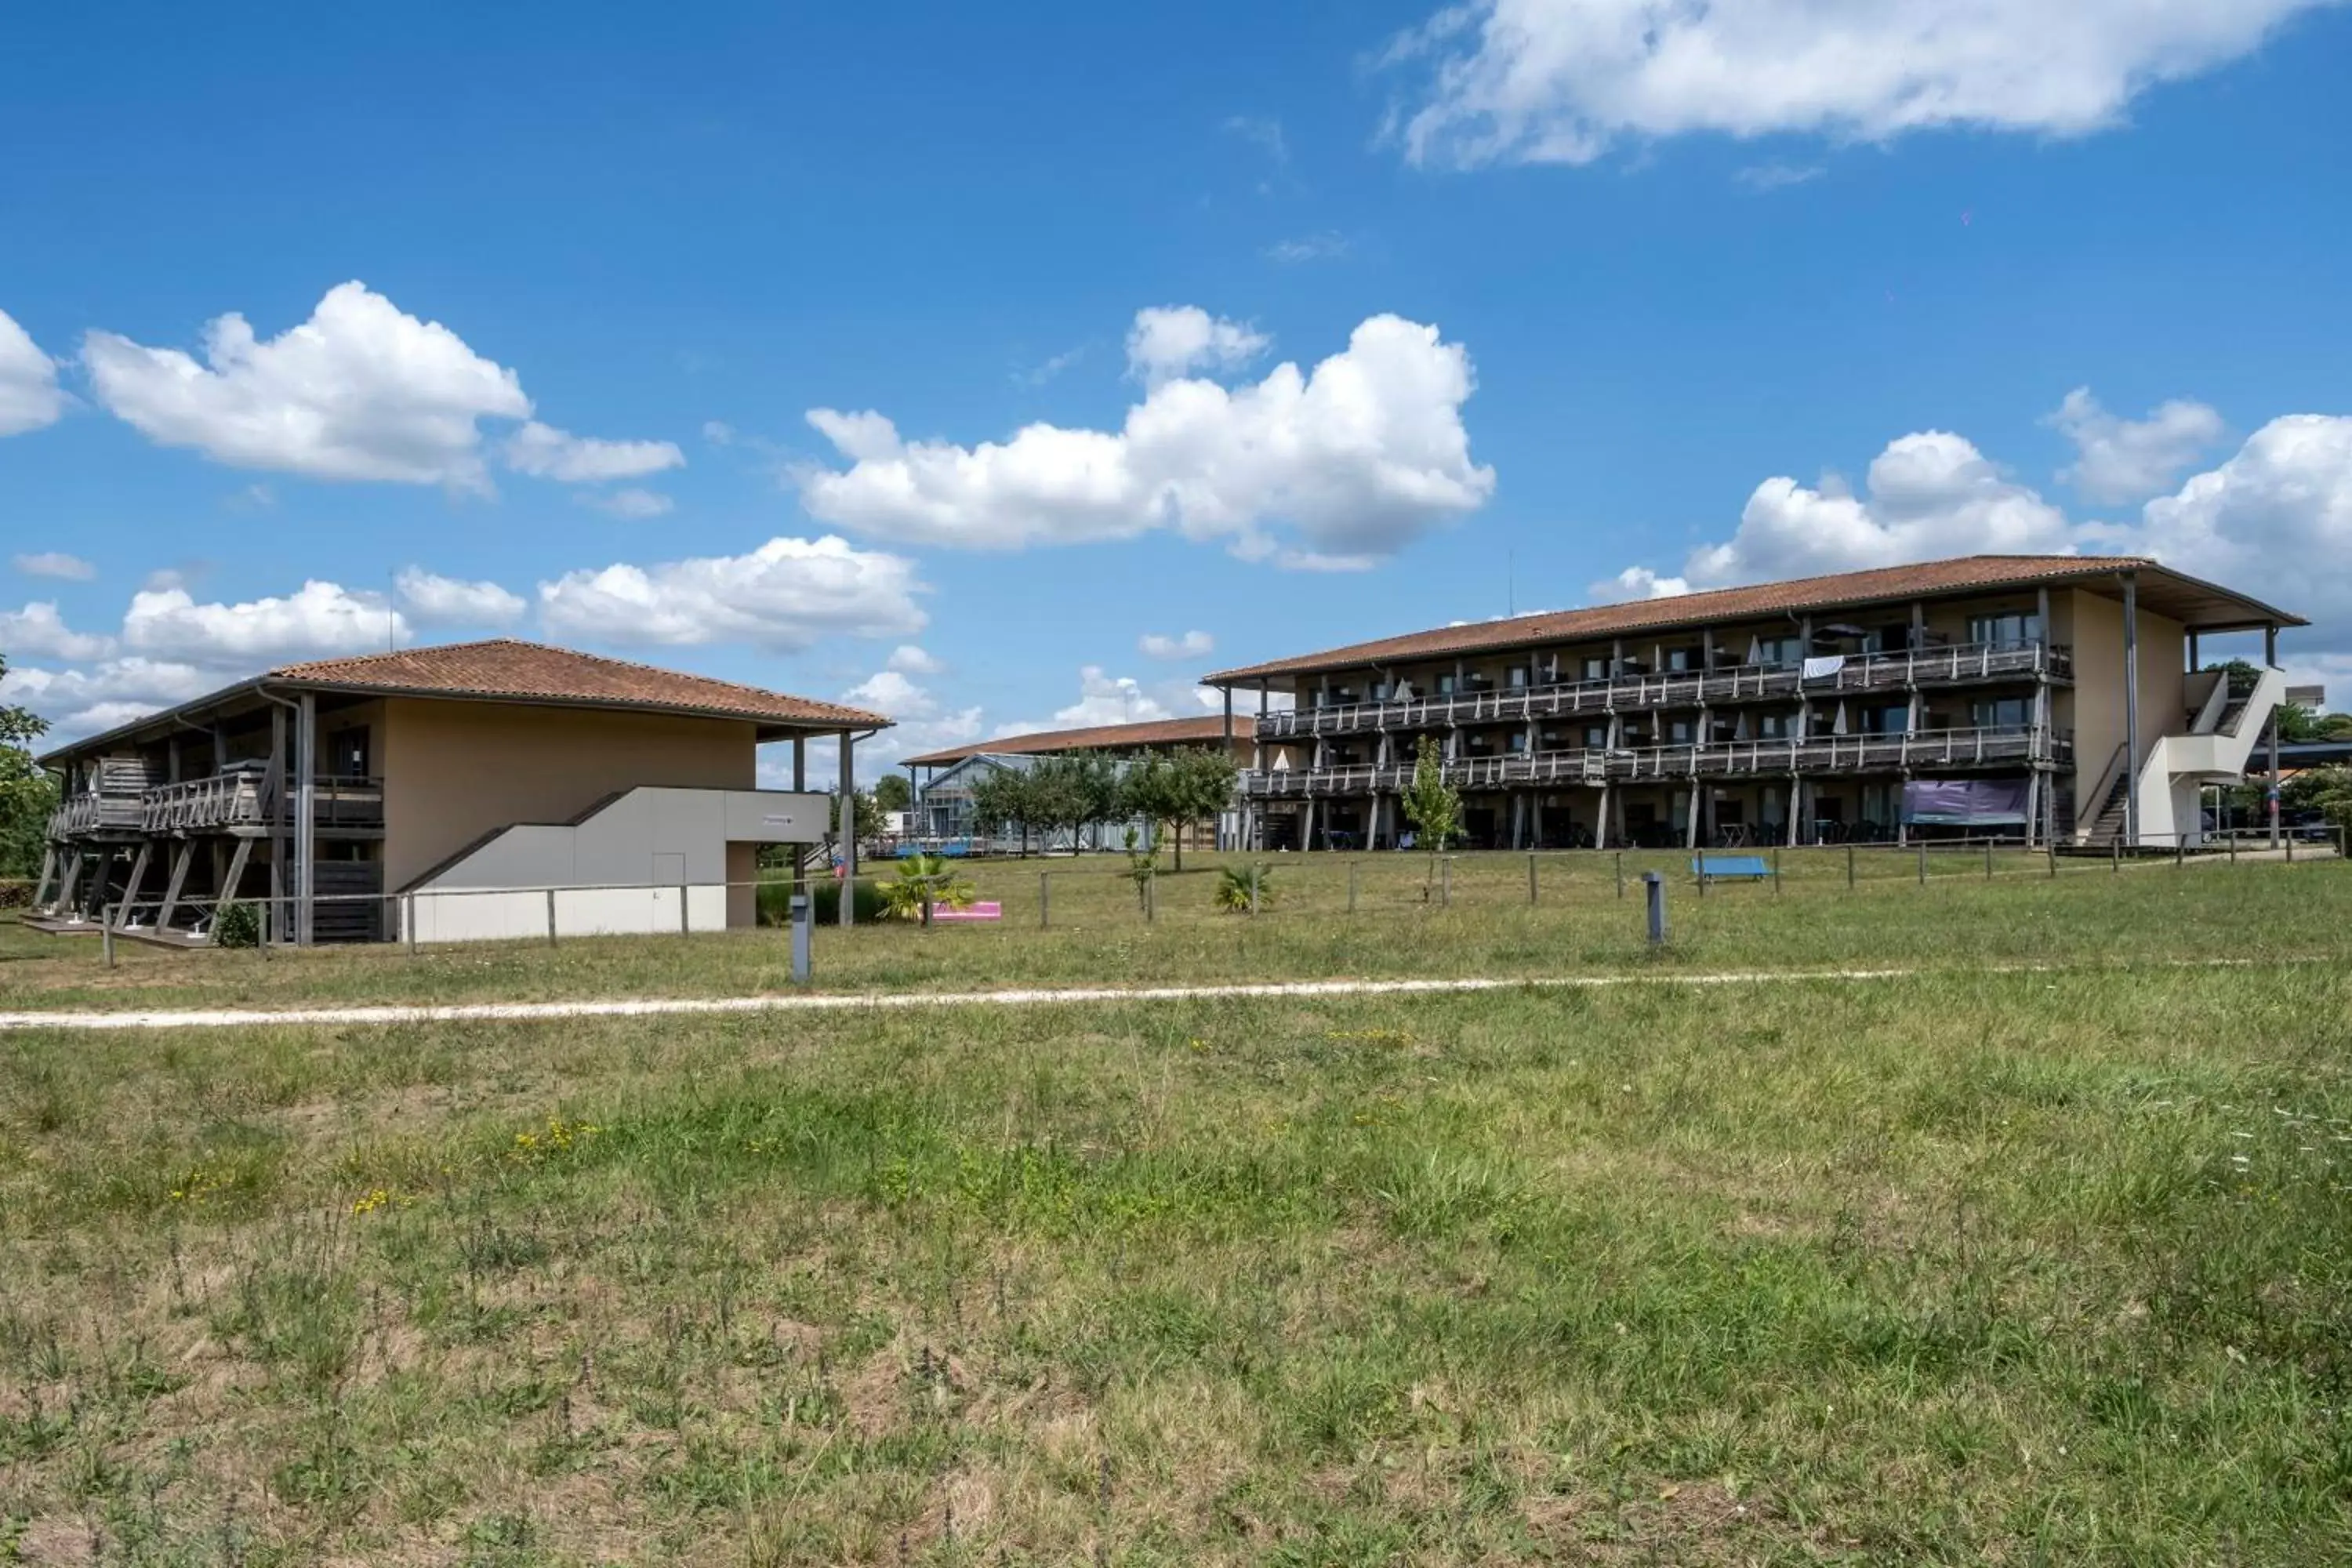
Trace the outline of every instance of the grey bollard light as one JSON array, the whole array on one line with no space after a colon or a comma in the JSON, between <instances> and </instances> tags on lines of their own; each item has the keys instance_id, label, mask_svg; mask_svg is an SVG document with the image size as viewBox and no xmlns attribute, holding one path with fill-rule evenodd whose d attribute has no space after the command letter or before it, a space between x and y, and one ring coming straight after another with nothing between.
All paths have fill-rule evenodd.
<instances>
[{"instance_id":1,"label":"grey bollard light","mask_svg":"<svg viewBox=\"0 0 2352 1568\"><path fill-rule=\"evenodd\" d=\"M1644 887L1646 907L1648 941L1653 945L1663 945L1666 940L1665 887L1663 876L1656 871L1645 871L1640 876Z\"/></svg>"},{"instance_id":2,"label":"grey bollard light","mask_svg":"<svg viewBox=\"0 0 2352 1568\"><path fill-rule=\"evenodd\" d=\"M792 935L792 977L795 984L807 984L812 975L813 900L803 892L791 895L788 905Z\"/></svg>"}]
</instances>

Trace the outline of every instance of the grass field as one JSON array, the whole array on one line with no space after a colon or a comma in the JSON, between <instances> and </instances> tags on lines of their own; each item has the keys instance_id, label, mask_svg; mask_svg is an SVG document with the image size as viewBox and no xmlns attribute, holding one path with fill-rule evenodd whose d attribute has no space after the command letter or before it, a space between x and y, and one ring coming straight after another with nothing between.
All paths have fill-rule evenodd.
<instances>
[{"instance_id":1,"label":"grass field","mask_svg":"<svg viewBox=\"0 0 2352 1568\"><path fill-rule=\"evenodd\" d=\"M2325 1563L2352 1555L2352 872L2325 864L1930 881L1676 893L1677 947L1652 961L1613 896L1332 918L1079 922L1066 930L836 934L831 961L877 985L1213 973L1520 972L1916 962L1913 978L1370 1000L1255 1001L384 1028L0 1035L0 1562L194 1563ZM126 954L113 992L17 935L0 947L0 984L45 1000L544 994L566 986L710 990L774 980L774 937L606 943L423 957Z\"/></svg>"},{"instance_id":2,"label":"grass field","mask_svg":"<svg viewBox=\"0 0 2352 1568\"><path fill-rule=\"evenodd\" d=\"M1592 853L1537 858L1537 902L1528 903L1528 856L1463 856L1451 868L1444 908L1424 900L1425 863L1412 856L1276 858L1262 914L1255 918L1215 910L1216 858L1193 857L1184 875L1162 878L1149 923L1118 859L979 862L971 868L978 894L1005 905L1002 925L924 931L900 923L816 933L816 987L857 992L1055 984L1130 984L1457 973L1521 976L1664 966L1692 971L1822 965L2019 963L2057 957L2202 959L2221 931L2238 956L2307 953L2323 924L2352 918L2352 879L2334 858L2275 864L2058 862L2054 879L2041 855L1997 854L1957 850L1930 856L1924 885L1911 853L1863 850L1849 889L1843 851L1789 852L1780 886L1719 886L1699 898L1685 855L1625 855L1625 896L1617 896L1617 858ZM411 954L398 947L183 952L123 942L110 971L94 937L50 938L0 921L0 1008L562 999L599 996L739 994L790 988L788 936L773 929L678 938L563 938L552 951L539 942L457 944ZM1647 868L1669 877L1671 944L1662 954L1646 950L1638 874ZM1052 879L1041 931L1039 883Z\"/></svg>"}]
</instances>

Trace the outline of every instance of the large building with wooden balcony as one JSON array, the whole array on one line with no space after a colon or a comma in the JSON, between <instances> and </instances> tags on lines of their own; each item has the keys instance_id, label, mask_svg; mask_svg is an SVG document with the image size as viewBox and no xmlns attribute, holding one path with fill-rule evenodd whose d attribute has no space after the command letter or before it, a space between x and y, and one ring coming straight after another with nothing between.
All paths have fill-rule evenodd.
<instances>
[{"instance_id":1,"label":"large building with wooden balcony","mask_svg":"<svg viewBox=\"0 0 2352 1568\"><path fill-rule=\"evenodd\" d=\"M1465 837L1484 847L1655 847L1877 841L1953 832L2060 844L2198 842L2204 787L2242 779L2284 699L2275 637L2301 617L2142 558L1977 556L1438 628L1225 670L1206 679L1224 690L1228 731L1254 742L1243 785L1246 839L1260 848L1392 847L1411 834L1399 800L1426 737L1464 798ZM2252 679L2200 668L2201 637L2261 632L2264 658Z\"/></svg>"},{"instance_id":2,"label":"large building with wooden balcony","mask_svg":"<svg viewBox=\"0 0 2352 1568\"><path fill-rule=\"evenodd\" d=\"M203 943L222 907L244 901L263 910L270 940L295 942L543 934L553 919L568 932L695 930L752 923L756 847L764 843L815 843L826 832L827 796L805 791L805 741L837 735L845 780L856 734L889 724L877 713L514 639L496 639L289 666L64 748L40 759L62 784L30 923L61 932L98 929L173 942ZM756 788L758 746L792 742L794 790Z\"/></svg>"}]
</instances>

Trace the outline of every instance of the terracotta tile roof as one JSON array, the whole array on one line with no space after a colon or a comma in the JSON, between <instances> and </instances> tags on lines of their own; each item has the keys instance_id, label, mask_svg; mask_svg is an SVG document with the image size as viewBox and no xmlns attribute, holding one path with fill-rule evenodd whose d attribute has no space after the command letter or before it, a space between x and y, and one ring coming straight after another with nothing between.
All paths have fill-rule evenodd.
<instances>
[{"instance_id":1,"label":"terracotta tile roof","mask_svg":"<svg viewBox=\"0 0 2352 1568\"><path fill-rule=\"evenodd\" d=\"M1030 754L1087 750L1125 751L1156 745L1214 743L1225 739L1224 721L1221 714L1202 717L999 737L904 759L901 765L943 766L980 754ZM1236 715L1235 734L1243 737L1254 733L1248 719Z\"/></svg>"},{"instance_id":2,"label":"terracotta tile roof","mask_svg":"<svg viewBox=\"0 0 2352 1568\"><path fill-rule=\"evenodd\" d=\"M268 680L341 689L617 707L748 720L784 727L862 730L888 726L892 720L865 710L704 677L515 639L499 638L286 665L268 672Z\"/></svg>"},{"instance_id":3,"label":"terracotta tile roof","mask_svg":"<svg viewBox=\"0 0 2352 1568\"><path fill-rule=\"evenodd\" d=\"M2128 567L2142 573L2141 603L2156 610L2158 592L2169 592L2184 605L2224 604L2247 613L2242 625L2272 619L2287 626L2305 624L2301 619L2170 571L2147 558L2033 555L1977 555L1435 628L1217 672L1203 679L1222 683L1448 654L1484 653L1564 641L1669 629L1815 609L1853 607L1958 593L2103 578Z\"/></svg>"}]
</instances>

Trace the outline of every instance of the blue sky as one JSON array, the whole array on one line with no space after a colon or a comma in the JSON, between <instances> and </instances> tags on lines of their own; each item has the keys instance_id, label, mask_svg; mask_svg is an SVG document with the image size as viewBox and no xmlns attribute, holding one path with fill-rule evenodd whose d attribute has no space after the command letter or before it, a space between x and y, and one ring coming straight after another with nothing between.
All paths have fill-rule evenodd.
<instances>
[{"instance_id":1,"label":"blue sky","mask_svg":"<svg viewBox=\"0 0 2352 1568\"><path fill-rule=\"evenodd\" d=\"M2344 390L2352 208L2341 199L2352 11L2298 0L2082 0L2063 17L2025 0L1724 0L1706 10L1628 0L1497 0L1440 15L1431 5L1112 7L593 7L551 21L449 6L287 17L154 5L11 17L0 180L0 627L9 691L73 733L294 658L489 633L531 636L890 710L907 722L883 753L1021 727L1202 710L1191 678L1220 666L1456 619L1978 549L2145 548L2312 615L2289 662L2352 693L2352 425Z\"/></svg>"}]
</instances>

